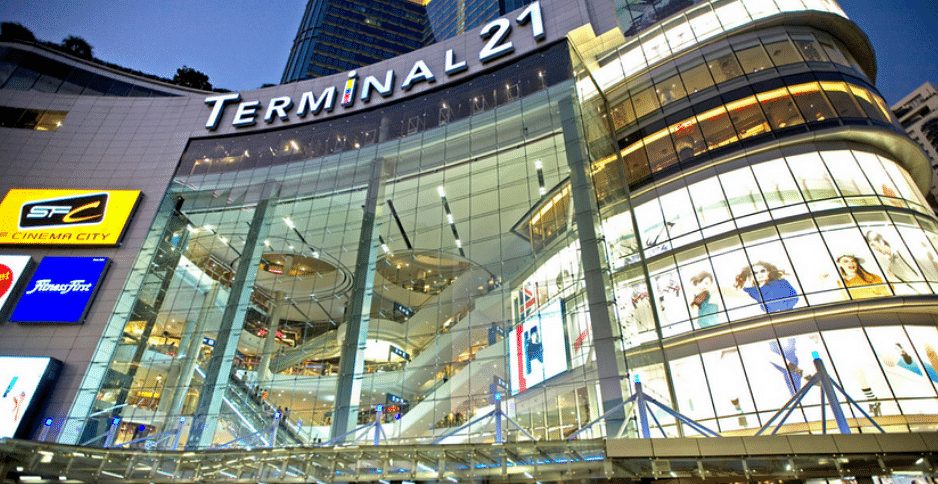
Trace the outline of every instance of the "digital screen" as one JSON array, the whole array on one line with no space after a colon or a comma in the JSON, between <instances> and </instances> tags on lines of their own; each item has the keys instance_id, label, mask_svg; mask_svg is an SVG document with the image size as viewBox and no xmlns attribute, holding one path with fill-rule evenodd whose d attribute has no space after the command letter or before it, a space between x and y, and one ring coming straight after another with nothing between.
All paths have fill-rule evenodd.
<instances>
[{"instance_id":1,"label":"digital screen","mask_svg":"<svg viewBox=\"0 0 938 484\"><path fill-rule=\"evenodd\" d=\"M0 438L27 438L35 423L35 416L41 408L45 398L61 367L61 363L50 358L0 356Z\"/></svg>"},{"instance_id":2,"label":"digital screen","mask_svg":"<svg viewBox=\"0 0 938 484\"><path fill-rule=\"evenodd\" d=\"M24 274L29 270L32 260L32 256L16 256L2 255L0 258L0 313L4 313L10 296L16 292L17 286Z\"/></svg>"},{"instance_id":3,"label":"digital screen","mask_svg":"<svg viewBox=\"0 0 938 484\"><path fill-rule=\"evenodd\" d=\"M568 364L562 302L558 299L551 303L543 306L534 314L524 320L511 333L511 351L509 355L511 389L512 395L519 393L567 370Z\"/></svg>"},{"instance_id":4,"label":"digital screen","mask_svg":"<svg viewBox=\"0 0 938 484\"><path fill-rule=\"evenodd\" d=\"M45 257L38 266L14 310L10 320L15 322L32 323L82 323L86 313L108 266L110 260L105 257Z\"/></svg>"},{"instance_id":5,"label":"digital screen","mask_svg":"<svg viewBox=\"0 0 938 484\"><path fill-rule=\"evenodd\" d=\"M0 203L0 244L29 245L75 245L98 246L117 245L122 237L126 224L137 205L142 192L131 190L77 190L11 189Z\"/></svg>"}]
</instances>

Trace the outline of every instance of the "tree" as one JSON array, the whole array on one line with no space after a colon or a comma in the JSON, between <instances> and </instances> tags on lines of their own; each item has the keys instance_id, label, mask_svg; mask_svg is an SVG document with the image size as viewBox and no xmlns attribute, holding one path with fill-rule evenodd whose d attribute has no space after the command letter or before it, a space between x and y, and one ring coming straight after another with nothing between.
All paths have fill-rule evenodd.
<instances>
[{"instance_id":1,"label":"tree","mask_svg":"<svg viewBox=\"0 0 938 484\"><path fill-rule=\"evenodd\" d=\"M172 81L173 83L181 86L194 88L204 90L211 90L212 86L207 75L190 67L184 65L182 68L177 69L177 72Z\"/></svg>"},{"instance_id":2,"label":"tree","mask_svg":"<svg viewBox=\"0 0 938 484\"><path fill-rule=\"evenodd\" d=\"M21 41L36 42L37 40L34 35L29 29L18 23L10 22L2 22L0 25L0 40L5 41Z\"/></svg>"},{"instance_id":3,"label":"tree","mask_svg":"<svg viewBox=\"0 0 938 484\"><path fill-rule=\"evenodd\" d=\"M80 58L91 60L92 58L92 46L86 41L83 38L71 35L62 40L60 45L65 51Z\"/></svg>"}]
</instances>

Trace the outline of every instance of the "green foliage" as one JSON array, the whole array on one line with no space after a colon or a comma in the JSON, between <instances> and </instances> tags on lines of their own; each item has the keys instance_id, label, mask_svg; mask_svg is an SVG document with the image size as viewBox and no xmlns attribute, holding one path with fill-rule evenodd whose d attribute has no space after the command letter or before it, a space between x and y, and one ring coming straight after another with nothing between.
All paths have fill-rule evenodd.
<instances>
[{"instance_id":1,"label":"green foliage","mask_svg":"<svg viewBox=\"0 0 938 484\"><path fill-rule=\"evenodd\" d=\"M80 58L91 60L93 58L92 53L92 46L86 41L83 38L71 35L62 40L60 45L65 51Z\"/></svg>"},{"instance_id":2,"label":"green foliage","mask_svg":"<svg viewBox=\"0 0 938 484\"><path fill-rule=\"evenodd\" d=\"M181 86L204 90L211 90L212 86L207 75L190 67L184 65L183 67L178 69L172 81L173 83Z\"/></svg>"},{"instance_id":3,"label":"green foliage","mask_svg":"<svg viewBox=\"0 0 938 484\"><path fill-rule=\"evenodd\" d=\"M18 41L37 42L37 40L33 33L29 29L18 23L10 22L2 22L0 25L0 41Z\"/></svg>"}]
</instances>

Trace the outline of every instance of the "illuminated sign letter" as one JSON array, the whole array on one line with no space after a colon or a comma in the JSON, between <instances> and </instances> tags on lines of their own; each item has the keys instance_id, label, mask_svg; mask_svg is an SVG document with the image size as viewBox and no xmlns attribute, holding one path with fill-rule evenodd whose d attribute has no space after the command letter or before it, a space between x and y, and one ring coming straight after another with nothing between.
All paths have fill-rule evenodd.
<instances>
[{"instance_id":1,"label":"illuminated sign letter","mask_svg":"<svg viewBox=\"0 0 938 484\"><path fill-rule=\"evenodd\" d=\"M377 79L373 76L369 76L364 79L362 87L361 99L366 102L369 100L372 88L384 97L389 97L393 92L393 88L394 70L387 70L384 84L379 83Z\"/></svg>"},{"instance_id":2,"label":"illuminated sign letter","mask_svg":"<svg viewBox=\"0 0 938 484\"><path fill-rule=\"evenodd\" d=\"M311 91L304 92L301 97L297 110L297 115L301 117L306 117L307 108L311 114L316 115L322 110L332 111L336 88L334 86L330 86L323 91L318 100Z\"/></svg>"},{"instance_id":3,"label":"illuminated sign letter","mask_svg":"<svg viewBox=\"0 0 938 484\"><path fill-rule=\"evenodd\" d=\"M454 51L450 49L446 51L445 62L445 68L444 70L446 74L451 75L461 72L468 68L466 61L461 61L457 63L454 62Z\"/></svg>"},{"instance_id":4,"label":"illuminated sign letter","mask_svg":"<svg viewBox=\"0 0 938 484\"><path fill-rule=\"evenodd\" d=\"M237 110L232 124L235 126L246 126L256 124L256 118L257 110L260 105L260 101L249 101L240 103Z\"/></svg>"},{"instance_id":5,"label":"illuminated sign letter","mask_svg":"<svg viewBox=\"0 0 938 484\"><path fill-rule=\"evenodd\" d=\"M207 97L204 103L212 105L212 110L205 126L208 129L212 130L216 129L222 115L225 104L240 100L241 98L239 93L230 93L226 94Z\"/></svg>"},{"instance_id":6,"label":"illuminated sign letter","mask_svg":"<svg viewBox=\"0 0 938 484\"><path fill-rule=\"evenodd\" d=\"M287 116L286 111L292 107L292 99L288 96L284 96L271 99L268 106L264 119L268 123L272 122L273 115L276 111L277 116L282 120L287 120Z\"/></svg>"},{"instance_id":7,"label":"illuminated sign letter","mask_svg":"<svg viewBox=\"0 0 938 484\"><path fill-rule=\"evenodd\" d=\"M354 93L356 82L357 72L353 70L348 73L348 79L345 85L343 95L340 104L344 106L351 106L354 102Z\"/></svg>"},{"instance_id":8,"label":"illuminated sign letter","mask_svg":"<svg viewBox=\"0 0 938 484\"><path fill-rule=\"evenodd\" d=\"M435 80L435 76L423 60L417 60L414 64L409 74L402 85L402 89L406 91L416 82L425 81L432 84Z\"/></svg>"}]
</instances>

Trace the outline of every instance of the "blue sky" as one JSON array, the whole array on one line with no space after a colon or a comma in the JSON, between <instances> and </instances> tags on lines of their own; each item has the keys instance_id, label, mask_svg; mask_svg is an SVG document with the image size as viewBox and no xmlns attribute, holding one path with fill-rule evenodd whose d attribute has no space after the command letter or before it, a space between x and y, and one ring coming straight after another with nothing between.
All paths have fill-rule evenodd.
<instances>
[{"instance_id":1,"label":"blue sky","mask_svg":"<svg viewBox=\"0 0 938 484\"><path fill-rule=\"evenodd\" d=\"M68 35L82 36L93 46L95 56L106 61L152 74L171 78L179 66L187 65L207 74L214 86L234 90L254 89L265 83L278 83L305 7L306 0L276 0L267 4L245 0L122 0L116 1L6 0L0 3L0 20L22 23L43 40L58 42ZM840 4L847 13L868 35L876 51L879 70L877 85L890 105L926 81L938 84L938 0L841 0Z\"/></svg>"}]
</instances>

